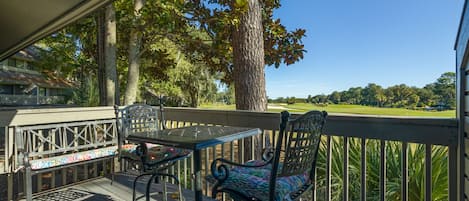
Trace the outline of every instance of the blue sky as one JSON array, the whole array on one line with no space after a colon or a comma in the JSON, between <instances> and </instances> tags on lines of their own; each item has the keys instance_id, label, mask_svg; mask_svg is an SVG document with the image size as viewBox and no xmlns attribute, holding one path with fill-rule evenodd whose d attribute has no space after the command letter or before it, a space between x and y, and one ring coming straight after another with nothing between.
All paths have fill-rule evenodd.
<instances>
[{"instance_id":1,"label":"blue sky","mask_svg":"<svg viewBox=\"0 0 469 201\"><path fill-rule=\"evenodd\" d=\"M455 53L453 49L464 0L283 0L281 9L276 10L275 14L289 30L300 28L306 29L306 37L303 42L307 51L303 59L295 64L278 68L266 67L266 77L267 95L271 98L290 96L303 97L309 95L328 94L334 91L346 90L351 87L365 86L369 83L375 83L385 87L403 83L410 86L422 87L427 84L435 81L442 73L455 70Z\"/></svg>"}]
</instances>

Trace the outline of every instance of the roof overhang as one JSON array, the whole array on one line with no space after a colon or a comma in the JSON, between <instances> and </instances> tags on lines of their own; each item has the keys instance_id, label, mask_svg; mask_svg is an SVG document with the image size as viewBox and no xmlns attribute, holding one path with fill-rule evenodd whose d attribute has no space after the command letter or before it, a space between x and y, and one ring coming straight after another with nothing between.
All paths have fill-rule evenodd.
<instances>
[{"instance_id":1,"label":"roof overhang","mask_svg":"<svg viewBox=\"0 0 469 201\"><path fill-rule=\"evenodd\" d=\"M462 30L461 31L463 24L463 22L466 12L467 1L465 1L463 6L461 15L459 24L457 33L455 42L454 46L454 50L458 49L457 48L457 47L459 40L460 35Z\"/></svg>"},{"instance_id":2,"label":"roof overhang","mask_svg":"<svg viewBox=\"0 0 469 201\"><path fill-rule=\"evenodd\" d=\"M112 1L113 0L6 0L0 2L0 31L0 57L0 61L14 54L20 50L45 37L60 29L76 20L81 18Z\"/></svg>"}]
</instances>

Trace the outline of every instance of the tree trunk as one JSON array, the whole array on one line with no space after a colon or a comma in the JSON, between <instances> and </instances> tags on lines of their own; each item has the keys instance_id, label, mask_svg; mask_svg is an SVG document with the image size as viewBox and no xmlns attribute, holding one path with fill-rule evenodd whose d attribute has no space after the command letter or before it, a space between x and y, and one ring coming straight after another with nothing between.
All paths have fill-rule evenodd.
<instances>
[{"instance_id":1,"label":"tree trunk","mask_svg":"<svg viewBox=\"0 0 469 201\"><path fill-rule=\"evenodd\" d=\"M112 3L106 7L105 12L105 42L104 46L105 58L105 68L106 100L106 105L111 105L119 104L119 96L116 90L117 89L117 80L116 57L116 22L115 9Z\"/></svg>"},{"instance_id":2,"label":"tree trunk","mask_svg":"<svg viewBox=\"0 0 469 201\"><path fill-rule=\"evenodd\" d=\"M266 111L267 107L267 101L265 89L265 74L264 69L265 65L264 60L264 44L262 18L262 9L259 0L248 0L249 9L240 17L240 23L233 33L233 38L232 42L234 61L234 73L236 109L240 110L261 111Z\"/></svg>"},{"instance_id":3,"label":"tree trunk","mask_svg":"<svg viewBox=\"0 0 469 201\"><path fill-rule=\"evenodd\" d=\"M140 12L144 4L144 0L134 0L134 18L135 16L134 24L131 30L130 36L129 49L129 67L128 72L127 87L125 93L124 101L126 105L133 104L136 100L138 88L139 75L140 59L140 55L141 41L142 39L138 29L138 21L141 15Z\"/></svg>"},{"instance_id":4,"label":"tree trunk","mask_svg":"<svg viewBox=\"0 0 469 201\"><path fill-rule=\"evenodd\" d=\"M198 91L199 91L198 87L190 86L188 86L189 90L190 101L190 105L188 106L195 108L197 108L198 104Z\"/></svg>"},{"instance_id":5,"label":"tree trunk","mask_svg":"<svg viewBox=\"0 0 469 201\"><path fill-rule=\"evenodd\" d=\"M248 0L248 9L240 18L240 23L233 32L233 38L232 42L234 62L234 76L236 109L241 110L259 111L262 112L267 110L267 101L265 89L265 74L264 69L265 65L264 60L264 44L262 18L262 9L259 0ZM244 140L244 161L249 160L253 154L253 151L251 147L252 141L251 137ZM255 148L255 152L258 157L260 151L260 138L257 138L257 142Z\"/></svg>"}]
</instances>

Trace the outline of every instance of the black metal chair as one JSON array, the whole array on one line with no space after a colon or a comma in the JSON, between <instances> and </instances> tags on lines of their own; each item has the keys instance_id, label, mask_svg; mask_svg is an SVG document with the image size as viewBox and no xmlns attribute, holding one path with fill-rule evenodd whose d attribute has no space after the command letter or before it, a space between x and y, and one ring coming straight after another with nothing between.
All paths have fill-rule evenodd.
<instances>
[{"instance_id":1,"label":"black metal chair","mask_svg":"<svg viewBox=\"0 0 469 201\"><path fill-rule=\"evenodd\" d=\"M211 170L213 179L207 178L213 182L212 195L214 199L219 192L227 193L235 200L250 200L269 201L294 200L298 199L301 194L310 190L313 188L316 162L321 136L327 115L327 112L311 111L295 119L290 119L290 114L285 110L281 115L280 131L276 143L275 149L266 150L263 155L263 160L259 160L249 161L244 164L238 164L219 157L211 163Z\"/></svg>"},{"instance_id":2,"label":"black metal chair","mask_svg":"<svg viewBox=\"0 0 469 201\"><path fill-rule=\"evenodd\" d=\"M189 156L191 152L188 150L148 143L134 144L130 143L126 143L126 137L132 133L153 132L161 129L165 129L165 125L163 115L163 109L161 104L159 111L156 107L144 104L135 104L124 107L120 110L118 106L114 106L118 130L118 147L120 164L124 164L122 160L123 159L135 169L141 173L134 179L133 186L133 196L132 200L136 200L135 193L136 183L140 177L151 175L146 187L146 192L145 194L146 200L149 200L150 194L150 188L152 181L158 182L160 177L166 177L173 178L179 186L179 195L181 199L183 199L181 185L177 177L177 176L163 172L180 160ZM167 199L166 184L167 183L163 182L163 196L165 200ZM159 112L161 117L159 120ZM122 169L123 165L121 165L121 171Z\"/></svg>"}]
</instances>

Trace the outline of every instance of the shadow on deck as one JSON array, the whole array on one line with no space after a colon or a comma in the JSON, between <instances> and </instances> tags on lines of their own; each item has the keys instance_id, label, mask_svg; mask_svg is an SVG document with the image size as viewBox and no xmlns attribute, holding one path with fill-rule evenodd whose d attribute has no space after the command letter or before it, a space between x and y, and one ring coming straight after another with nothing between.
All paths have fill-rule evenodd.
<instances>
[{"instance_id":1,"label":"shadow on deck","mask_svg":"<svg viewBox=\"0 0 469 201\"><path fill-rule=\"evenodd\" d=\"M85 181L69 186L39 193L34 196L33 200L42 201L110 201L132 201L132 183L135 175L124 174L118 172L115 176L115 180L111 185L111 179L106 177L101 177ZM160 201L163 200L162 194L157 192L162 192L163 185L159 184L153 183L151 189L151 200L156 200ZM141 196L145 193L145 188L148 178L140 179L137 185L137 197ZM183 194L186 201L194 201L194 192L183 188ZM177 192L177 185L167 183L168 192ZM168 195L168 201L176 201L180 199L173 199L171 195ZM216 200L206 197L204 197L204 201L216 201ZM144 197L138 200L145 200Z\"/></svg>"}]
</instances>

